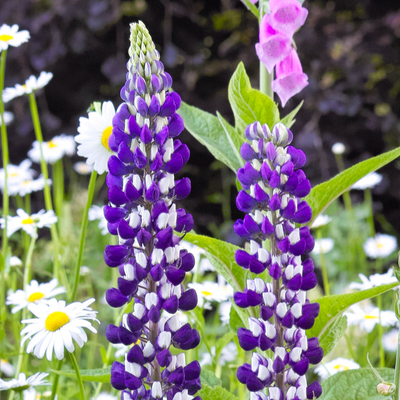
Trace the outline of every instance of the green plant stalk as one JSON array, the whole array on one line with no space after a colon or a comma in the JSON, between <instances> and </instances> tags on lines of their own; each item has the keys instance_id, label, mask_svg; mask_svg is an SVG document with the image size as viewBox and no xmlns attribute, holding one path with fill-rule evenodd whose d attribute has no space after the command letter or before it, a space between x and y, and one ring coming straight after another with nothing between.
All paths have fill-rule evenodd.
<instances>
[{"instance_id":1,"label":"green plant stalk","mask_svg":"<svg viewBox=\"0 0 400 400\"><path fill-rule=\"evenodd\" d=\"M35 95L34 92L29 94L29 100L31 112L32 119L34 127L36 138L38 140L40 149L41 157L41 168L44 179L44 198L45 202L46 210L49 211L53 210L50 188L48 184L48 177L49 177L47 165L45 161L43 156L43 152L42 148L43 138ZM59 241L56 224L53 224L50 228L54 248L53 253L53 278L59 278Z\"/></svg>"},{"instance_id":2,"label":"green plant stalk","mask_svg":"<svg viewBox=\"0 0 400 400\"><path fill-rule=\"evenodd\" d=\"M31 278L32 258L37 236L35 229L34 235L31 239L29 248L26 261L23 280L23 289L25 290ZM24 349L25 345L19 354L16 368L15 377L17 379L24 363L27 354ZM24 308L22 312L22 316L21 320L26 319L27 315L27 308ZM10 395L9 400L12 400L15 392L11 391Z\"/></svg>"},{"instance_id":3,"label":"green plant stalk","mask_svg":"<svg viewBox=\"0 0 400 400\"><path fill-rule=\"evenodd\" d=\"M330 287L327 270L325 260L322 249L321 247L320 257L321 263L321 267L323 282L325 293L325 295L329 296L330 294ZM321 242L322 236L321 232L318 228L317 233L317 240Z\"/></svg>"},{"instance_id":4,"label":"green plant stalk","mask_svg":"<svg viewBox=\"0 0 400 400\"><path fill-rule=\"evenodd\" d=\"M79 367L75 356L74 353L70 353L68 352L69 357L72 365L75 371L78 382L79 387L81 396L81 400L85 400L85 395L83 383L80 373Z\"/></svg>"},{"instance_id":5,"label":"green plant stalk","mask_svg":"<svg viewBox=\"0 0 400 400\"><path fill-rule=\"evenodd\" d=\"M256 18L259 18L259 14L257 8L254 4L249 1L251 0L241 0L246 7L251 11Z\"/></svg>"},{"instance_id":6,"label":"green plant stalk","mask_svg":"<svg viewBox=\"0 0 400 400\"><path fill-rule=\"evenodd\" d=\"M56 374L54 374L54 379L52 387L52 391L51 395L50 400L54 400L55 397L57 393L58 386L60 375ZM55 370L57 371L61 370L62 366L63 360L58 360Z\"/></svg>"},{"instance_id":7,"label":"green plant stalk","mask_svg":"<svg viewBox=\"0 0 400 400\"><path fill-rule=\"evenodd\" d=\"M385 356L383 344L382 340L383 334L383 329L381 316L382 306L382 296L380 295L378 296L377 297L377 305L379 309L379 320L378 331L379 351L379 357L380 361L379 364L380 368L384 368L385 366Z\"/></svg>"},{"instance_id":8,"label":"green plant stalk","mask_svg":"<svg viewBox=\"0 0 400 400\"><path fill-rule=\"evenodd\" d=\"M74 301L76 295L80 277L80 269L82 264L83 254L85 244L86 234L87 234L88 216L89 209L92 203L97 175L97 173L94 169L91 174L88 190L88 195L87 200L82 218L80 238L80 242L79 246L77 262L75 268L75 276L70 298L70 302Z\"/></svg>"},{"instance_id":9,"label":"green plant stalk","mask_svg":"<svg viewBox=\"0 0 400 400\"><path fill-rule=\"evenodd\" d=\"M394 381L395 386L396 384L396 389L395 394L393 398L395 400L400 400L400 333L398 337L398 342L396 358L395 370Z\"/></svg>"},{"instance_id":10,"label":"green plant stalk","mask_svg":"<svg viewBox=\"0 0 400 400\"><path fill-rule=\"evenodd\" d=\"M54 200L54 204L56 213L59 219L59 229L61 233L60 221L62 217L62 211L64 196L64 178L63 163L61 158L53 166L53 180Z\"/></svg>"},{"instance_id":11,"label":"green plant stalk","mask_svg":"<svg viewBox=\"0 0 400 400\"><path fill-rule=\"evenodd\" d=\"M0 104L1 132L2 154L2 158L4 173L3 204L3 215L5 222L5 224L2 235L2 248L1 252L2 256L0 262L0 305L5 305L5 296L6 292L5 287L6 278L5 273L5 264L7 255L8 241L7 230L9 210L9 200L7 180L7 168L9 161L9 157L8 142L6 126L4 122L4 103L0 95ZM3 50L1 53L0 70L0 94L3 92L7 50ZM1 310L0 323L0 329L4 331L4 324L6 315L5 310ZM1 309L4 306L0 306Z\"/></svg>"},{"instance_id":12,"label":"green plant stalk","mask_svg":"<svg viewBox=\"0 0 400 400\"><path fill-rule=\"evenodd\" d=\"M113 348L111 343L109 343L107 349L105 362L103 364L103 368L105 368L108 366L112 351ZM121 321L123 316L127 310L130 305L130 303L129 303L123 308L122 308L116 319L116 325L119 325ZM95 393L93 397L95 399L97 398L102 388L103 383L99 382L96 389Z\"/></svg>"},{"instance_id":13,"label":"green plant stalk","mask_svg":"<svg viewBox=\"0 0 400 400\"><path fill-rule=\"evenodd\" d=\"M370 226L370 233L372 237L375 237L376 235L375 227L374 222L373 210L373 206L371 190L368 188L364 191L365 195L365 201L367 204L370 210L370 213L367 219Z\"/></svg>"},{"instance_id":14,"label":"green plant stalk","mask_svg":"<svg viewBox=\"0 0 400 400\"><path fill-rule=\"evenodd\" d=\"M352 204L350 195L348 191L347 191L343 193L343 199L345 206L345 207L348 212L352 212ZM344 162L343 164L343 159L341 154L335 154L335 157L339 173L343 172L345 169Z\"/></svg>"}]
</instances>

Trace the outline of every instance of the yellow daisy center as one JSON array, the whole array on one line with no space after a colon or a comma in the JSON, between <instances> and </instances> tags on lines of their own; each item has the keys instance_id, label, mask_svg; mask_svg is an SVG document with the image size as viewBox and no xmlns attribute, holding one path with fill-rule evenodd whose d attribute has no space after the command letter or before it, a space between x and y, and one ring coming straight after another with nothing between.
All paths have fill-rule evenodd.
<instances>
[{"instance_id":1,"label":"yellow daisy center","mask_svg":"<svg viewBox=\"0 0 400 400\"><path fill-rule=\"evenodd\" d=\"M58 146L58 145L53 142L54 141L49 141L48 144L49 148L54 148Z\"/></svg>"},{"instance_id":2,"label":"yellow daisy center","mask_svg":"<svg viewBox=\"0 0 400 400\"><path fill-rule=\"evenodd\" d=\"M23 220L22 219L22 224L26 224L26 225L30 224L34 224L34 220L30 217L27 218Z\"/></svg>"},{"instance_id":3,"label":"yellow daisy center","mask_svg":"<svg viewBox=\"0 0 400 400\"><path fill-rule=\"evenodd\" d=\"M103 130L101 141L103 145L107 150L111 151L111 150L108 143L110 137L112 133L112 126L110 126Z\"/></svg>"},{"instance_id":4,"label":"yellow daisy center","mask_svg":"<svg viewBox=\"0 0 400 400\"><path fill-rule=\"evenodd\" d=\"M384 244L380 242L377 242L377 248L383 248L384 246Z\"/></svg>"},{"instance_id":5,"label":"yellow daisy center","mask_svg":"<svg viewBox=\"0 0 400 400\"><path fill-rule=\"evenodd\" d=\"M0 41L2 41L6 42L12 40L14 37L12 35L2 34L4 35L0 35Z\"/></svg>"},{"instance_id":6,"label":"yellow daisy center","mask_svg":"<svg viewBox=\"0 0 400 400\"><path fill-rule=\"evenodd\" d=\"M36 292L32 293L28 298L29 303L30 302L34 302L43 298L44 296L44 294L40 292Z\"/></svg>"},{"instance_id":7,"label":"yellow daisy center","mask_svg":"<svg viewBox=\"0 0 400 400\"><path fill-rule=\"evenodd\" d=\"M340 364L336 365L332 368L335 370L346 371L350 369L347 366Z\"/></svg>"},{"instance_id":8,"label":"yellow daisy center","mask_svg":"<svg viewBox=\"0 0 400 400\"><path fill-rule=\"evenodd\" d=\"M16 172L12 172L14 173L9 173L6 175L10 178L13 178L18 176L19 174Z\"/></svg>"},{"instance_id":9,"label":"yellow daisy center","mask_svg":"<svg viewBox=\"0 0 400 400\"><path fill-rule=\"evenodd\" d=\"M368 319L378 319L378 317L373 315L365 315L365 317L363 318Z\"/></svg>"},{"instance_id":10,"label":"yellow daisy center","mask_svg":"<svg viewBox=\"0 0 400 400\"><path fill-rule=\"evenodd\" d=\"M201 291L202 294L206 296L211 296L212 294L212 292L206 291Z\"/></svg>"},{"instance_id":11,"label":"yellow daisy center","mask_svg":"<svg viewBox=\"0 0 400 400\"><path fill-rule=\"evenodd\" d=\"M53 332L59 329L70 321L69 317L66 313L59 311L58 311L51 313L46 319L45 324L45 328L49 331Z\"/></svg>"}]
</instances>

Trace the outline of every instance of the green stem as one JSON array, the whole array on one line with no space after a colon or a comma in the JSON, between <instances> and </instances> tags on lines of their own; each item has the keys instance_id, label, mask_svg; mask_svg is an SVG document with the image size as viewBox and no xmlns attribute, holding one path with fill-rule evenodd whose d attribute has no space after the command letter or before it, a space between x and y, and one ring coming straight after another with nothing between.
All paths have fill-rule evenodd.
<instances>
[{"instance_id":1,"label":"green stem","mask_svg":"<svg viewBox=\"0 0 400 400\"><path fill-rule=\"evenodd\" d=\"M325 293L325 295L329 296L330 294L330 287L327 270L325 261L322 249L322 246L320 246L320 253L321 267L323 282ZM322 235L320 230L318 228L317 233L317 239L321 244Z\"/></svg>"},{"instance_id":2,"label":"green stem","mask_svg":"<svg viewBox=\"0 0 400 400\"><path fill-rule=\"evenodd\" d=\"M373 211L373 206L371 190L368 188L367 188L364 193L365 193L365 204L366 202L370 210L370 213L368 217L368 222L370 226L370 233L372 237L375 237L376 234L375 229Z\"/></svg>"},{"instance_id":3,"label":"green stem","mask_svg":"<svg viewBox=\"0 0 400 400\"><path fill-rule=\"evenodd\" d=\"M89 184L87 200L82 218L79 249L78 253L78 257L75 269L75 277L71 294L70 300L72 303L75 299L80 277L80 269L82 264L83 254L84 249L87 230L88 220L88 212L90 207L92 203L95 186L97 176L97 172L93 169L91 176Z\"/></svg>"},{"instance_id":4,"label":"green stem","mask_svg":"<svg viewBox=\"0 0 400 400\"><path fill-rule=\"evenodd\" d=\"M380 368L384 368L385 366L385 356L383 344L382 340L383 334L383 329L381 317L382 307L382 296L380 295L378 296L377 297L377 305L379 309L379 320L378 331L379 351L380 362L379 364Z\"/></svg>"},{"instance_id":5,"label":"green stem","mask_svg":"<svg viewBox=\"0 0 400 400\"><path fill-rule=\"evenodd\" d=\"M61 232L60 224L60 220L62 217L62 211L64 195L64 178L63 163L61 158L53 166L53 184L54 198L54 202L56 213L59 219L59 227Z\"/></svg>"},{"instance_id":6,"label":"green stem","mask_svg":"<svg viewBox=\"0 0 400 400\"><path fill-rule=\"evenodd\" d=\"M348 191L347 190L344 194L343 192L343 199L345 206L345 207L348 212L352 212L352 204L350 195ZM342 156L341 154L335 154L335 157L339 173L343 171L344 171L345 168Z\"/></svg>"},{"instance_id":7,"label":"green stem","mask_svg":"<svg viewBox=\"0 0 400 400\"><path fill-rule=\"evenodd\" d=\"M48 177L49 177L47 165L45 161L43 156L43 152L42 148L43 138L35 95L33 92L29 94L29 99L32 119L34 127L36 138L39 143L41 158L41 168L44 179L44 198L45 202L46 210L49 211L53 210L50 188L48 184ZM50 227L53 244L53 256L54 260L53 269L53 274L54 278L59 278L59 241L58 237L57 228L55 224Z\"/></svg>"},{"instance_id":8,"label":"green stem","mask_svg":"<svg viewBox=\"0 0 400 400\"><path fill-rule=\"evenodd\" d=\"M32 261L33 251L35 246L37 235L36 231L35 231L30 243L24 272L23 283L23 290L25 291L30 280L31 276ZM23 347L20 352L18 358L16 370L15 374L15 378L17 379L21 371L24 364L25 358L27 355ZM21 321L27 318L27 308L23 308ZM12 391L8 400L12 400L14 396L14 392Z\"/></svg>"},{"instance_id":9,"label":"green stem","mask_svg":"<svg viewBox=\"0 0 400 400\"><path fill-rule=\"evenodd\" d=\"M52 392L50 400L54 400L54 399L57 394L58 385L60 376L61 375L55 374L53 383L52 388ZM58 360L56 367L56 371L60 371L62 367L63 360Z\"/></svg>"},{"instance_id":10,"label":"green stem","mask_svg":"<svg viewBox=\"0 0 400 400\"><path fill-rule=\"evenodd\" d=\"M353 344L348 334L345 334L344 336L346 341L351 358L355 361L357 360L356 355L353 349Z\"/></svg>"},{"instance_id":11,"label":"green stem","mask_svg":"<svg viewBox=\"0 0 400 400\"><path fill-rule=\"evenodd\" d=\"M249 1L251 0L241 0L244 5L249 9L257 19L259 18L259 14L257 8L254 4Z\"/></svg>"},{"instance_id":12,"label":"green stem","mask_svg":"<svg viewBox=\"0 0 400 400\"><path fill-rule=\"evenodd\" d=\"M8 241L7 230L9 210L9 200L7 178L7 168L9 161L9 156L7 132L4 117L4 103L1 94L0 96L1 141L2 147L2 158L4 173L3 204L3 216L5 221L5 225L2 234L2 247L0 261L0 330L4 332L4 326L6 314L4 311L3 306L5 303L5 297L6 293L5 284L6 279L5 272L5 263L7 255ZM0 70L0 94L3 93L7 50L3 50L1 53Z\"/></svg>"},{"instance_id":13,"label":"green stem","mask_svg":"<svg viewBox=\"0 0 400 400\"><path fill-rule=\"evenodd\" d=\"M400 400L400 336L399 334L398 340L397 353L396 357L395 372L394 383L396 386L396 391L394 396L394 400Z\"/></svg>"},{"instance_id":14,"label":"green stem","mask_svg":"<svg viewBox=\"0 0 400 400\"><path fill-rule=\"evenodd\" d=\"M75 356L74 353L70 353L68 352L69 357L72 365L75 371L78 382L79 387L81 395L81 400L85 400L85 396L83 382L80 373L79 367Z\"/></svg>"}]
</instances>

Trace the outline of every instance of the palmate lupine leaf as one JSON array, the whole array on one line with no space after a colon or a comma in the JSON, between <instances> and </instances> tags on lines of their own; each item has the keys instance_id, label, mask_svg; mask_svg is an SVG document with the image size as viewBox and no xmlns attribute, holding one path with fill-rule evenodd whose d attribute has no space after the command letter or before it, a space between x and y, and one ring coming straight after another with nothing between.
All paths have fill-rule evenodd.
<instances>
[{"instance_id":1,"label":"palmate lupine leaf","mask_svg":"<svg viewBox=\"0 0 400 400\"><path fill-rule=\"evenodd\" d=\"M312 209L313 213L312 219L308 225L311 225L316 218L320 214L336 199L351 188L356 182L369 173L375 171L394 160L400 156L400 147L380 155L361 162L347 169L333 178L314 187L305 199Z\"/></svg>"},{"instance_id":2,"label":"palmate lupine leaf","mask_svg":"<svg viewBox=\"0 0 400 400\"><path fill-rule=\"evenodd\" d=\"M319 400L377 400L389 398L378 394L376 387L380 383L370 368L360 368L362 369L349 370L340 372L330 377L322 382L322 394ZM394 379L394 369L386 368L377 368L377 371L384 380L392 383Z\"/></svg>"}]
</instances>

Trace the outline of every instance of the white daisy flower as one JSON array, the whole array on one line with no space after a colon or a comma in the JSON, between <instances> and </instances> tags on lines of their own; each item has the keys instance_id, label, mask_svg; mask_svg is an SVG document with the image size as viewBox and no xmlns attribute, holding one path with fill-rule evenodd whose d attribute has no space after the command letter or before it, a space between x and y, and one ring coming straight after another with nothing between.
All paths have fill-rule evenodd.
<instances>
[{"instance_id":1,"label":"white daisy flower","mask_svg":"<svg viewBox=\"0 0 400 400\"><path fill-rule=\"evenodd\" d=\"M382 343L385 350L391 352L397 352L399 331L397 329L393 329L382 336Z\"/></svg>"},{"instance_id":2,"label":"white daisy flower","mask_svg":"<svg viewBox=\"0 0 400 400\"><path fill-rule=\"evenodd\" d=\"M93 171L93 167L89 165L84 162L78 162L74 164L73 167L76 172L81 175L89 175Z\"/></svg>"},{"instance_id":3,"label":"white daisy flower","mask_svg":"<svg viewBox=\"0 0 400 400\"><path fill-rule=\"evenodd\" d=\"M7 236L10 237L14 233L20 229L24 230L27 233L32 237L35 235L38 228L49 227L53 224L57 222L57 217L53 210L45 212L45 210L42 210L35 214L29 215L25 211L21 209L17 209L17 216L8 216L7 231ZM3 230L5 226L5 222L4 218L0 218L0 226Z\"/></svg>"},{"instance_id":4,"label":"white daisy flower","mask_svg":"<svg viewBox=\"0 0 400 400\"><path fill-rule=\"evenodd\" d=\"M15 372L15 370L14 366L4 359L1 359L0 362L0 372L9 377L10 377L14 376Z\"/></svg>"},{"instance_id":5,"label":"white daisy flower","mask_svg":"<svg viewBox=\"0 0 400 400\"><path fill-rule=\"evenodd\" d=\"M359 326L360 329L369 333L374 329L375 325L379 323L379 308L374 306L368 305L363 309L360 305L355 304L350 307L348 311L344 312L344 315L347 316L348 324L350 326ZM385 327L389 326L393 326L397 325L397 319L395 313L389 310L387 311L381 311L381 325Z\"/></svg>"},{"instance_id":6,"label":"white daisy flower","mask_svg":"<svg viewBox=\"0 0 400 400\"><path fill-rule=\"evenodd\" d=\"M92 397L91 400L117 400L117 397L114 396L110 394L105 392L101 392L97 397Z\"/></svg>"},{"instance_id":7,"label":"white daisy flower","mask_svg":"<svg viewBox=\"0 0 400 400\"><path fill-rule=\"evenodd\" d=\"M18 195L23 197L30 193L43 190L45 186L45 180L42 175L37 179L28 179L9 186L8 192L10 196L14 196ZM52 184L52 180L48 178L47 183L49 186Z\"/></svg>"},{"instance_id":8,"label":"white daisy flower","mask_svg":"<svg viewBox=\"0 0 400 400\"><path fill-rule=\"evenodd\" d=\"M62 134L60 136L56 136L47 142L43 142L42 145L43 157L46 163L54 164L56 162L61 159L64 155L71 156L75 154L75 142L73 136ZM41 161L40 145L38 141L35 141L31 150L28 151L28 155L35 163L40 163Z\"/></svg>"},{"instance_id":9,"label":"white daisy flower","mask_svg":"<svg viewBox=\"0 0 400 400\"><path fill-rule=\"evenodd\" d=\"M393 268L391 268L384 274L373 274L368 279L365 275L361 274L358 275L362 283L355 282L351 282L349 286L350 289L365 290L370 289L374 287L386 284L397 282L396 278L393 274Z\"/></svg>"},{"instance_id":10,"label":"white daisy flower","mask_svg":"<svg viewBox=\"0 0 400 400\"><path fill-rule=\"evenodd\" d=\"M311 229L315 229L323 226L328 224L328 223L332 221L332 218L327 215L321 214L320 214L314 221L311 226Z\"/></svg>"},{"instance_id":11,"label":"white daisy flower","mask_svg":"<svg viewBox=\"0 0 400 400\"><path fill-rule=\"evenodd\" d=\"M11 26L4 24L0 28L0 51L7 50L9 46L18 47L23 43L27 42L30 38L30 34L27 30L19 31L19 25L15 24Z\"/></svg>"},{"instance_id":12,"label":"white daisy flower","mask_svg":"<svg viewBox=\"0 0 400 400\"><path fill-rule=\"evenodd\" d=\"M33 163L28 159L22 161L19 165L7 164L7 181L8 187L18 184L26 180L32 180L36 174L34 170L30 168ZM5 176L4 170L2 167L0 170L0 190L2 191L4 190Z\"/></svg>"},{"instance_id":13,"label":"white daisy flower","mask_svg":"<svg viewBox=\"0 0 400 400\"><path fill-rule=\"evenodd\" d=\"M81 348L88 339L86 332L83 328L89 329L92 333L97 333L97 331L88 320L94 320L99 322L96 318L96 312L88 306L96 300L92 298L82 303L76 302L66 305L66 301L58 301L53 298L46 303L30 304L28 308L37 318L20 321L28 325L21 332L21 336L25 335L21 341L21 347L29 338L29 342L26 349L27 353L32 353L39 358L43 358L45 354L47 359L51 362L54 352L57 359L62 360L64 357L64 348L71 353L75 350L73 339Z\"/></svg>"},{"instance_id":14,"label":"white daisy flower","mask_svg":"<svg viewBox=\"0 0 400 400\"><path fill-rule=\"evenodd\" d=\"M53 74L49 72L44 72L43 70L40 74L38 78L32 75L27 79L23 85L17 84L13 87L4 89L3 94L2 93L4 103L6 103L17 97L25 95L41 89L46 86L53 76Z\"/></svg>"},{"instance_id":15,"label":"white daisy flower","mask_svg":"<svg viewBox=\"0 0 400 400\"><path fill-rule=\"evenodd\" d=\"M371 189L377 185L382 181L383 177L383 176L375 172L371 172L373 173L368 174L362 178L353 185L351 189L363 190L367 189Z\"/></svg>"},{"instance_id":16,"label":"white daisy flower","mask_svg":"<svg viewBox=\"0 0 400 400\"><path fill-rule=\"evenodd\" d=\"M227 300L233 296L233 290L231 286L210 281L204 281L201 283L189 283L188 287L195 289L198 297L198 305L205 308L210 302L216 302L220 303Z\"/></svg>"},{"instance_id":17,"label":"white daisy flower","mask_svg":"<svg viewBox=\"0 0 400 400\"><path fill-rule=\"evenodd\" d=\"M222 323L223 326L229 323L230 319L230 312L232 307L232 303L230 301L227 301L220 303L219 309L220 319Z\"/></svg>"},{"instance_id":18,"label":"white daisy flower","mask_svg":"<svg viewBox=\"0 0 400 400\"><path fill-rule=\"evenodd\" d=\"M58 279L53 279L47 283L43 283L39 284L36 280L32 280L27 286L24 290L18 290L7 295L6 305L15 305L11 312L14 314L27 306L32 303L37 303L42 301L47 300L59 294L67 292L64 287L58 287Z\"/></svg>"},{"instance_id":19,"label":"white daisy flower","mask_svg":"<svg viewBox=\"0 0 400 400\"><path fill-rule=\"evenodd\" d=\"M323 238L315 240L315 244L314 249L313 248L312 253L317 254L324 254L329 252L333 249L334 245L334 240L330 238Z\"/></svg>"},{"instance_id":20,"label":"white daisy flower","mask_svg":"<svg viewBox=\"0 0 400 400\"><path fill-rule=\"evenodd\" d=\"M35 386L50 385L50 384L47 380L43 380L50 374L46 373L39 373L39 372L27 378L24 373L20 373L17 379L12 379L9 381L5 381L0 378L0 391L8 390L10 389L20 391L27 389L31 386Z\"/></svg>"},{"instance_id":21,"label":"white daisy flower","mask_svg":"<svg viewBox=\"0 0 400 400\"><path fill-rule=\"evenodd\" d=\"M108 161L111 155L116 154L109 148L108 140L112 133L112 121L115 114L115 109L113 103L109 101L102 103L101 114L95 111L89 111L88 118L80 117L78 130L79 134L75 138L76 142L79 143L77 153L78 155L87 158L86 163L89 165L93 165L94 170L101 174L107 171L108 173Z\"/></svg>"},{"instance_id":22,"label":"white daisy flower","mask_svg":"<svg viewBox=\"0 0 400 400\"><path fill-rule=\"evenodd\" d=\"M4 115L3 113L5 124L6 126L10 124L14 119L14 117L13 113L6 111L4 111ZM2 120L0 115L0 127L2 124Z\"/></svg>"},{"instance_id":23,"label":"white daisy flower","mask_svg":"<svg viewBox=\"0 0 400 400\"><path fill-rule=\"evenodd\" d=\"M339 372L354 369L359 369L360 365L352 360L339 357L329 362L320 365L313 371L321 377L321 379L325 379L332 375L333 375Z\"/></svg>"},{"instance_id":24,"label":"white daisy flower","mask_svg":"<svg viewBox=\"0 0 400 400\"><path fill-rule=\"evenodd\" d=\"M21 260L16 256L12 256L10 259L10 266L15 267L22 266L23 264L22 265L22 260Z\"/></svg>"},{"instance_id":25,"label":"white daisy flower","mask_svg":"<svg viewBox=\"0 0 400 400\"><path fill-rule=\"evenodd\" d=\"M339 143L335 143L332 147L332 153L336 155L340 155L344 153L346 149L345 145L343 143L337 142Z\"/></svg>"},{"instance_id":26,"label":"white daisy flower","mask_svg":"<svg viewBox=\"0 0 400 400\"><path fill-rule=\"evenodd\" d=\"M99 220L98 227L101 231L102 235L106 235L110 232L108 232L107 223L108 223L104 216L103 207L95 205L92 205L89 210L88 215L89 222L90 221Z\"/></svg>"},{"instance_id":27,"label":"white daisy flower","mask_svg":"<svg viewBox=\"0 0 400 400\"><path fill-rule=\"evenodd\" d=\"M379 258L384 258L392 254L397 248L397 239L393 236L385 234L378 234L373 238L368 238L364 244L363 243L363 248L367 256L374 259Z\"/></svg>"}]
</instances>

